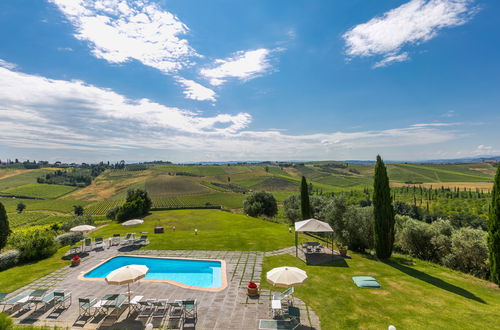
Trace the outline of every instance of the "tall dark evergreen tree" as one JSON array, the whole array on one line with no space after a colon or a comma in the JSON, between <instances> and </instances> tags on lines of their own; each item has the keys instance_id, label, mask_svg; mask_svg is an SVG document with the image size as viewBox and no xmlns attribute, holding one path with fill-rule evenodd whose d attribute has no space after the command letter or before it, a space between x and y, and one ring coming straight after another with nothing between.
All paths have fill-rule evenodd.
<instances>
[{"instance_id":1,"label":"tall dark evergreen tree","mask_svg":"<svg viewBox=\"0 0 500 330\"><path fill-rule=\"evenodd\" d=\"M303 175L302 177L301 188L301 207L302 219L304 220L309 219L312 217L311 213L311 209L309 197L309 192L307 183L306 179Z\"/></svg>"},{"instance_id":2,"label":"tall dark evergreen tree","mask_svg":"<svg viewBox=\"0 0 500 330\"><path fill-rule=\"evenodd\" d=\"M7 214L3 204L1 202L0 204L0 250L4 248L7 242L7 239L11 232L10 229Z\"/></svg>"},{"instance_id":3,"label":"tall dark evergreen tree","mask_svg":"<svg viewBox=\"0 0 500 330\"><path fill-rule=\"evenodd\" d=\"M376 252L378 258L382 259L386 259L391 256L394 242L394 229L395 217L391 197L388 177L386 168L380 156L378 155L375 167L373 200L374 212L374 244Z\"/></svg>"},{"instance_id":4,"label":"tall dark evergreen tree","mask_svg":"<svg viewBox=\"0 0 500 330\"><path fill-rule=\"evenodd\" d=\"M489 251L490 273L490 277L492 281L500 286L500 167L499 165L495 178L492 193L492 202L490 210L490 215L488 223L488 243Z\"/></svg>"}]
</instances>

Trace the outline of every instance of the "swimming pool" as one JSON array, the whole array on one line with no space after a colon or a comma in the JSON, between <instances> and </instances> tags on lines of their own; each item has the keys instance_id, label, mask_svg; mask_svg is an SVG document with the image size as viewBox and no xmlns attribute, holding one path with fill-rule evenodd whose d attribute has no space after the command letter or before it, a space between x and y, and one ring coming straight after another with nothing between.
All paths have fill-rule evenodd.
<instances>
[{"instance_id":1,"label":"swimming pool","mask_svg":"<svg viewBox=\"0 0 500 330\"><path fill-rule=\"evenodd\" d=\"M180 286L198 289L222 289L225 281L225 274L223 274L223 267L225 272L223 261L188 259L158 258L154 257L124 256L117 256L106 261L84 274L82 279L103 279L112 271L121 267L134 264L147 266L150 269L144 280L159 281L163 281Z\"/></svg>"}]
</instances>

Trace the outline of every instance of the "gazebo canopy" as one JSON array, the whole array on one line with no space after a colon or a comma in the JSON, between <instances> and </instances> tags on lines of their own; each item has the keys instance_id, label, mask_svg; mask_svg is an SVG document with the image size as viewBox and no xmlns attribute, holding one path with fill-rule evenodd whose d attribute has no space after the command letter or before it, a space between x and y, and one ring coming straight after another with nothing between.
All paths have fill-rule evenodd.
<instances>
[{"instance_id":1,"label":"gazebo canopy","mask_svg":"<svg viewBox=\"0 0 500 330\"><path fill-rule=\"evenodd\" d=\"M329 224L325 222L317 220L318 219L310 219L302 221L296 222L295 223L295 231L298 232L333 232L333 230Z\"/></svg>"}]
</instances>

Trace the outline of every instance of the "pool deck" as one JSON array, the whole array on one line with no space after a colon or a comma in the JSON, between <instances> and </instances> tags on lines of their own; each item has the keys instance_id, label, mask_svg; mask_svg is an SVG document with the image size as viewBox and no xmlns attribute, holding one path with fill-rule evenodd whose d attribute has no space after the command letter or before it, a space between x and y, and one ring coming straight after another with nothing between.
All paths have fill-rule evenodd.
<instances>
[{"instance_id":1,"label":"pool deck","mask_svg":"<svg viewBox=\"0 0 500 330\"><path fill-rule=\"evenodd\" d=\"M72 304L68 309L55 311L50 308L46 313L32 310L11 312L17 323L55 326L78 329L144 329L144 323L135 318L135 314L128 315L128 310L125 306L115 316L99 317L79 317L78 298L89 296L99 299L106 294L115 293L125 293L127 289L126 285L120 286L107 285L104 281L81 281L78 277L106 259L123 254L188 258L217 259L226 261L227 289L217 292L193 290L162 282L138 282L130 285L134 295L144 296L144 298L167 299L171 302L178 299L196 299L198 303L197 324L186 323L183 329L246 329L258 329L258 319L272 319L271 306L271 294L279 292L280 288L275 291L263 290L258 298L249 298L246 294L247 282L251 280L259 282L261 277L263 256L289 253L296 250L291 248L269 252L239 251L202 251L180 250L137 250L130 247L113 247L98 251L93 251L83 258L80 267L65 267L35 281L16 291L16 293L35 288L56 289L65 289L72 292ZM320 323L317 315L299 299L294 297L294 306L299 307L301 311L301 329L320 329ZM165 328L166 323L159 327Z\"/></svg>"}]
</instances>

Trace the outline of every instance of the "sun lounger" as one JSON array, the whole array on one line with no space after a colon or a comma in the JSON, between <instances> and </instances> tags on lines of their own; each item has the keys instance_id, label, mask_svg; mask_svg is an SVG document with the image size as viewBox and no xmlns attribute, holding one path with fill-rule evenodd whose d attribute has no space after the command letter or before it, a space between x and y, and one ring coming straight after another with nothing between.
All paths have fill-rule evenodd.
<instances>
[{"instance_id":1,"label":"sun lounger","mask_svg":"<svg viewBox=\"0 0 500 330\"><path fill-rule=\"evenodd\" d=\"M197 301L194 299L186 299L188 300L184 300L176 301L181 303L184 310L184 317L187 318L191 318L196 319L197 315Z\"/></svg>"},{"instance_id":2,"label":"sun lounger","mask_svg":"<svg viewBox=\"0 0 500 330\"><path fill-rule=\"evenodd\" d=\"M80 244L78 242L73 244L70 247L70 254L75 254L79 252L81 248Z\"/></svg>"},{"instance_id":3,"label":"sun lounger","mask_svg":"<svg viewBox=\"0 0 500 330\"><path fill-rule=\"evenodd\" d=\"M161 326L166 315L168 310L168 300L166 299L159 299L161 300L156 300L153 304L155 308L154 312L152 314L152 320L153 326L158 328L161 327Z\"/></svg>"},{"instance_id":4,"label":"sun lounger","mask_svg":"<svg viewBox=\"0 0 500 330\"><path fill-rule=\"evenodd\" d=\"M57 308L66 309L71 305L72 301L72 291L68 292L65 290L55 290L54 293L54 309L59 309ZM69 301L69 305L65 305L68 303Z\"/></svg>"},{"instance_id":5,"label":"sun lounger","mask_svg":"<svg viewBox=\"0 0 500 330\"><path fill-rule=\"evenodd\" d=\"M136 317L146 320L143 322L146 322L153 313L155 311L156 307L154 304L156 300L154 299L148 299L146 300L142 300L138 302L140 306L140 312L138 316Z\"/></svg>"},{"instance_id":6,"label":"sun lounger","mask_svg":"<svg viewBox=\"0 0 500 330\"><path fill-rule=\"evenodd\" d=\"M127 299L127 297L123 295L119 294L107 294L97 301L93 307L94 309L94 314L110 314L117 309L119 309Z\"/></svg>"},{"instance_id":7,"label":"sun lounger","mask_svg":"<svg viewBox=\"0 0 500 330\"><path fill-rule=\"evenodd\" d=\"M30 309L32 304L33 305L34 305L36 310L39 303L43 303L43 298L46 294L48 290L42 289L36 289L30 293L27 301L23 306L24 309Z\"/></svg>"},{"instance_id":8,"label":"sun lounger","mask_svg":"<svg viewBox=\"0 0 500 330\"><path fill-rule=\"evenodd\" d=\"M8 294L6 293L0 293L0 304L3 300L4 301Z\"/></svg>"},{"instance_id":9,"label":"sun lounger","mask_svg":"<svg viewBox=\"0 0 500 330\"><path fill-rule=\"evenodd\" d=\"M184 309L182 304L180 301L176 301L172 303L169 303L169 306L170 310L168 320L167 329L181 329L183 324Z\"/></svg>"},{"instance_id":10,"label":"sun lounger","mask_svg":"<svg viewBox=\"0 0 500 330\"><path fill-rule=\"evenodd\" d=\"M149 244L148 236L146 235L141 235L140 238L134 241L134 245L145 245Z\"/></svg>"},{"instance_id":11,"label":"sun lounger","mask_svg":"<svg viewBox=\"0 0 500 330\"><path fill-rule=\"evenodd\" d=\"M264 329L269 330L291 330L295 329L300 325L300 321L296 320L297 319L294 319L290 320L259 320L259 329L262 330Z\"/></svg>"},{"instance_id":12,"label":"sun lounger","mask_svg":"<svg viewBox=\"0 0 500 330\"><path fill-rule=\"evenodd\" d=\"M9 299L5 299L2 301L0 303L3 307L2 312L6 310L7 309L13 309L17 306L19 305L23 305L28 301L29 297L29 295L35 290L27 290Z\"/></svg>"},{"instance_id":13,"label":"sun lounger","mask_svg":"<svg viewBox=\"0 0 500 330\"><path fill-rule=\"evenodd\" d=\"M95 240L94 249L98 249L99 248L103 249L105 248L105 244L103 239L102 237L99 237L95 238Z\"/></svg>"},{"instance_id":14,"label":"sun lounger","mask_svg":"<svg viewBox=\"0 0 500 330\"><path fill-rule=\"evenodd\" d=\"M96 299L92 299L88 297L84 297L86 298L79 298L79 316L93 316L92 309L95 305L97 303Z\"/></svg>"},{"instance_id":15,"label":"sun lounger","mask_svg":"<svg viewBox=\"0 0 500 330\"><path fill-rule=\"evenodd\" d=\"M122 244L123 245L133 244L135 240L133 233L127 233L126 236L123 241Z\"/></svg>"},{"instance_id":16,"label":"sun lounger","mask_svg":"<svg viewBox=\"0 0 500 330\"><path fill-rule=\"evenodd\" d=\"M54 303L55 299L55 294L56 290L52 290L43 296L41 299L34 302L35 304L35 309L37 309L39 303L42 304L42 309L46 311L47 311L49 306L50 306ZM57 290L58 292L62 290Z\"/></svg>"},{"instance_id":17,"label":"sun lounger","mask_svg":"<svg viewBox=\"0 0 500 330\"><path fill-rule=\"evenodd\" d=\"M134 296L130 301L130 307L134 310L140 312L141 310L141 304L139 302L142 300L143 296Z\"/></svg>"},{"instance_id":18,"label":"sun lounger","mask_svg":"<svg viewBox=\"0 0 500 330\"><path fill-rule=\"evenodd\" d=\"M294 293L294 289L295 288L291 287L281 293L274 295L273 295L272 299L275 300L282 300L289 297L290 296Z\"/></svg>"},{"instance_id":19,"label":"sun lounger","mask_svg":"<svg viewBox=\"0 0 500 330\"><path fill-rule=\"evenodd\" d=\"M113 234L112 241L111 245L120 245L120 234Z\"/></svg>"},{"instance_id":20,"label":"sun lounger","mask_svg":"<svg viewBox=\"0 0 500 330\"><path fill-rule=\"evenodd\" d=\"M91 251L92 249L92 242L91 238L87 238L85 239L84 240L84 245L82 249L83 252L88 251L86 250Z\"/></svg>"}]
</instances>

